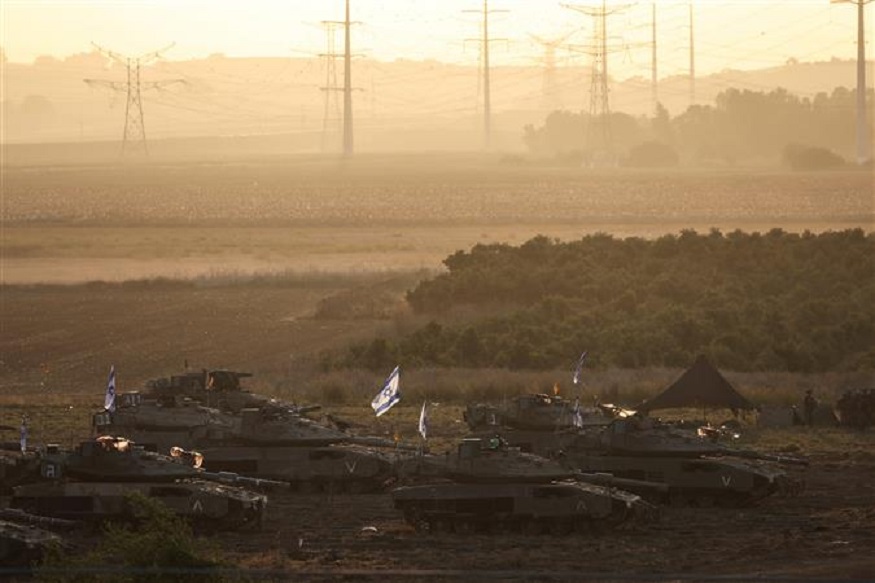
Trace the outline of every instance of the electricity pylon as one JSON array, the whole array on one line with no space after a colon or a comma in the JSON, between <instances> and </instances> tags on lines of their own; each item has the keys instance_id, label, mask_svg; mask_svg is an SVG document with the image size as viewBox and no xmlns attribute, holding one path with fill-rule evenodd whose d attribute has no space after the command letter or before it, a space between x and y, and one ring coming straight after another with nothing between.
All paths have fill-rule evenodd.
<instances>
[{"instance_id":1,"label":"electricity pylon","mask_svg":"<svg viewBox=\"0 0 875 583\"><path fill-rule=\"evenodd\" d=\"M158 89L176 83L185 83L185 79L173 79L145 82L141 81L141 67L159 58L163 52L170 49L174 44L169 45L162 49L145 54L135 58L127 57L101 47L92 43L97 50L112 60L126 67L126 81L123 82L85 78L84 82L90 85L108 87L114 90L126 92L126 100L125 123L122 140L122 148L121 153L123 157L133 154L148 156L148 148L146 138L142 100L142 92L151 89Z\"/></svg>"},{"instance_id":2,"label":"electricity pylon","mask_svg":"<svg viewBox=\"0 0 875 583\"><path fill-rule=\"evenodd\" d=\"M570 31L559 37L555 37L551 39L546 39L534 34L528 34L533 40L544 47L544 55L542 59L544 66L542 82L542 105L546 111L551 112L560 109L562 104L558 94L558 86L556 78L556 49L570 37L576 31Z\"/></svg>"},{"instance_id":3,"label":"electricity pylon","mask_svg":"<svg viewBox=\"0 0 875 583\"><path fill-rule=\"evenodd\" d=\"M483 0L483 5L481 10L465 10L464 12L478 13L482 15L482 35L480 38L466 39L468 41L475 41L480 43L480 51L484 96L483 125L483 135L484 149L489 150L491 147L492 133L491 128L491 100L490 67L489 50L491 42L502 41L506 41L506 39L492 39L489 35L489 14L509 11L496 9L490 10L488 7L488 0Z\"/></svg>"},{"instance_id":4,"label":"electricity pylon","mask_svg":"<svg viewBox=\"0 0 875 583\"><path fill-rule=\"evenodd\" d=\"M595 151L600 149L607 154L611 154L612 148L612 140L610 124L609 82L608 69L608 52L615 52L621 49L608 46L607 23L608 16L624 10L626 6L616 6L608 9L606 0L602 0L601 5L596 7L565 4L561 6L583 13L592 17L594 22L594 29L592 45L573 48L593 57L590 92L589 118L586 131L587 144ZM600 148L595 145L594 125L598 119L601 132Z\"/></svg>"},{"instance_id":5,"label":"electricity pylon","mask_svg":"<svg viewBox=\"0 0 875 583\"><path fill-rule=\"evenodd\" d=\"M326 53L319 56L325 57L327 62L326 75L326 85L320 89L326 92L325 103L325 115L323 123L323 148L328 124L330 94L339 91L343 91L342 147L342 153L344 157L351 157L354 152L352 93L355 89L352 85L351 56L351 37L350 30L352 25L358 23L350 21L350 0L345 0L345 19L341 21L322 21L326 28L328 49ZM341 56L334 51L334 43L335 29L342 25L344 29L344 83L342 89L336 86L336 68L333 60Z\"/></svg>"},{"instance_id":6,"label":"electricity pylon","mask_svg":"<svg viewBox=\"0 0 875 583\"><path fill-rule=\"evenodd\" d=\"M857 77L856 100L856 139L857 161L860 166L867 163L871 160L870 143L870 134L867 122L866 101L866 58L865 45L864 6L873 0L831 0L832 3L851 3L857 5Z\"/></svg>"},{"instance_id":7,"label":"electricity pylon","mask_svg":"<svg viewBox=\"0 0 875 583\"><path fill-rule=\"evenodd\" d=\"M341 55L335 51L335 38L337 26L344 24L337 21L322 21L326 34L326 52L318 55L326 60L326 70L325 85L319 88L324 94L324 107L322 137L321 143L323 152L328 151L328 137L330 128L333 135L336 125L341 119L340 101L338 99L338 92L342 90L338 85L337 79L336 60Z\"/></svg>"}]
</instances>

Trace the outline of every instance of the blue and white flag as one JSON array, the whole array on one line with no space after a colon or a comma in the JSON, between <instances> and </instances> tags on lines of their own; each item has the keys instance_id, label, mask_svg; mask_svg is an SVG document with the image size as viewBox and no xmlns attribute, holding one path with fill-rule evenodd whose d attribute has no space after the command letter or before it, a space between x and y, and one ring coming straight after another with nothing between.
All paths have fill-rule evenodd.
<instances>
[{"instance_id":1,"label":"blue and white flag","mask_svg":"<svg viewBox=\"0 0 875 583\"><path fill-rule=\"evenodd\" d=\"M573 384L579 384L581 371L586 357L587 355L587 351L584 351L580 356L576 364L573 376Z\"/></svg>"},{"instance_id":2,"label":"blue and white flag","mask_svg":"<svg viewBox=\"0 0 875 583\"><path fill-rule=\"evenodd\" d=\"M418 430L422 437L422 438L427 440L428 428L429 421L427 409L427 402L424 401L423 404L419 420Z\"/></svg>"},{"instance_id":3,"label":"blue and white flag","mask_svg":"<svg viewBox=\"0 0 875 583\"><path fill-rule=\"evenodd\" d=\"M387 411L400 400L401 396L399 381L399 368L397 365L385 382L381 391L375 397L372 401L371 405L375 412L376 416L380 416Z\"/></svg>"},{"instance_id":4,"label":"blue and white flag","mask_svg":"<svg viewBox=\"0 0 875 583\"><path fill-rule=\"evenodd\" d=\"M116 408L115 398L116 396L116 377L114 365L111 365L106 391L104 409L110 412L115 412Z\"/></svg>"},{"instance_id":5,"label":"blue and white flag","mask_svg":"<svg viewBox=\"0 0 875 583\"><path fill-rule=\"evenodd\" d=\"M574 427L579 428L583 427L583 417L580 408L579 398L577 398L572 412L572 423Z\"/></svg>"},{"instance_id":6,"label":"blue and white flag","mask_svg":"<svg viewBox=\"0 0 875 583\"><path fill-rule=\"evenodd\" d=\"M26 420L23 416L21 423L20 430L20 449L23 454L27 450L27 425Z\"/></svg>"}]
</instances>

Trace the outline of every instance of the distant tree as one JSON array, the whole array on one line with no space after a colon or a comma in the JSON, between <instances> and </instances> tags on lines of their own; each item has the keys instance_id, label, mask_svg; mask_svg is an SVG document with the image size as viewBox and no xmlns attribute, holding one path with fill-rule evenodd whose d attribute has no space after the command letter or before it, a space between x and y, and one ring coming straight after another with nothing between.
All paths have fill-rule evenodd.
<instances>
[{"instance_id":1,"label":"distant tree","mask_svg":"<svg viewBox=\"0 0 875 583\"><path fill-rule=\"evenodd\" d=\"M796 144L788 144L783 151L783 161L794 170L821 170L838 168L845 165L845 160L840 156L825 148L807 146Z\"/></svg>"}]
</instances>

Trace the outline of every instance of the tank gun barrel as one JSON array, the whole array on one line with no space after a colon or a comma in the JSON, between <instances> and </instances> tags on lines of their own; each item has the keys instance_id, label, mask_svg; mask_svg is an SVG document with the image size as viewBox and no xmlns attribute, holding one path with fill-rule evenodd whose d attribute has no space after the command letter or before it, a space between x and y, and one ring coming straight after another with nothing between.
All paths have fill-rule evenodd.
<instances>
[{"instance_id":1,"label":"tank gun barrel","mask_svg":"<svg viewBox=\"0 0 875 583\"><path fill-rule=\"evenodd\" d=\"M742 458L759 460L791 465L808 466L809 462L807 459L795 456L772 454L762 453L751 450L736 450L728 449L725 453L729 455L734 455Z\"/></svg>"},{"instance_id":2,"label":"tank gun barrel","mask_svg":"<svg viewBox=\"0 0 875 583\"><path fill-rule=\"evenodd\" d=\"M397 442L390 440L377 437L355 436L350 436L342 441L346 443L374 447L388 448L409 451L419 451L419 447L414 445Z\"/></svg>"},{"instance_id":3,"label":"tank gun barrel","mask_svg":"<svg viewBox=\"0 0 875 583\"><path fill-rule=\"evenodd\" d=\"M208 480L230 485L241 486L250 486L260 488L269 489L288 488L290 483L281 481L244 476L231 472L222 471L218 472L200 471L197 476Z\"/></svg>"},{"instance_id":4,"label":"tank gun barrel","mask_svg":"<svg viewBox=\"0 0 875 583\"><path fill-rule=\"evenodd\" d=\"M598 472L594 473L574 472L574 478L580 481L597 485L611 486L632 491L638 491L643 490L647 491L664 493L668 491L668 484L625 478L619 478L607 473Z\"/></svg>"}]
</instances>

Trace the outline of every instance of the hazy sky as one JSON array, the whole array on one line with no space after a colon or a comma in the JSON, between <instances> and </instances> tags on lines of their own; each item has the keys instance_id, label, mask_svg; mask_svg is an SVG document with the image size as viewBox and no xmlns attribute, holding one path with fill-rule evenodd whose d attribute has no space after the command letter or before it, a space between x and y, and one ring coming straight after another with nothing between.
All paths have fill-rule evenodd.
<instances>
[{"instance_id":1,"label":"hazy sky","mask_svg":"<svg viewBox=\"0 0 875 583\"><path fill-rule=\"evenodd\" d=\"M39 55L62 57L92 50L92 41L123 55L136 56L176 43L164 56L173 61L202 57L218 52L230 56L307 57L326 51L326 35L321 21L343 19L343 0L52 0L0 0L1 44L10 62L31 62ZM827 0L693 0L696 74L705 74L728 68L752 69L781 64L791 57L806 61L856 57L856 8L850 4L832 4ZM352 0L352 19L360 22L353 31L354 52L381 60L430 58L455 63L477 64L478 44L464 41L481 35L480 14L465 12L482 10L482 0ZM551 0L490 0L490 36L508 40L492 44L493 64L537 64L543 61L544 49L531 38L532 34L548 39L572 33L566 43L582 47L591 43L592 19ZM630 1L608 20L611 73L619 77L650 76L651 0ZM690 40L689 1L663 0L656 2L660 76L683 73L688 69ZM556 52L557 65L589 63L589 56L561 49ZM867 33L872 39L874 11L867 9ZM342 35L337 35L337 50L342 50Z\"/></svg>"}]
</instances>

